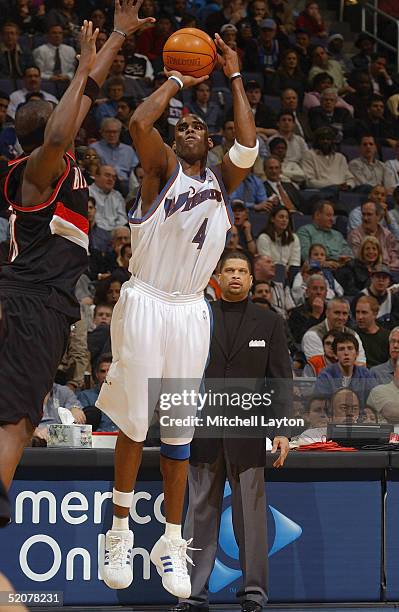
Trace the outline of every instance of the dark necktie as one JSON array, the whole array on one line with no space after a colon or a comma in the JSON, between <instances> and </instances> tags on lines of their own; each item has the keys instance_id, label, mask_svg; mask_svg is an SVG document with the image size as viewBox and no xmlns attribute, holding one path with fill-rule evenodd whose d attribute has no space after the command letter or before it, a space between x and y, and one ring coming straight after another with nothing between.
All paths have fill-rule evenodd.
<instances>
[{"instance_id":1,"label":"dark necktie","mask_svg":"<svg viewBox=\"0 0 399 612\"><path fill-rule=\"evenodd\" d=\"M54 75L58 75L61 74L61 60L60 56L59 47L57 47L55 52L55 56L53 72Z\"/></svg>"}]
</instances>

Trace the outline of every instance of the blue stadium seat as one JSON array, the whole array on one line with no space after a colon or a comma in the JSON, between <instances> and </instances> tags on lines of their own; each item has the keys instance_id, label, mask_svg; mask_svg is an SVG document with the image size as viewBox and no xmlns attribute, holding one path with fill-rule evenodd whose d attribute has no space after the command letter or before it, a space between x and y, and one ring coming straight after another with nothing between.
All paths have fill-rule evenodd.
<instances>
[{"instance_id":1,"label":"blue stadium seat","mask_svg":"<svg viewBox=\"0 0 399 612\"><path fill-rule=\"evenodd\" d=\"M58 93L57 87L55 82L47 80L42 80L41 87L42 90L56 97L57 97L57 91Z\"/></svg>"},{"instance_id":2,"label":"blue stadium seat","mask_svg":"<svg viewBox=\"0 0 399 612\"><path fill-rule=\"evenodd\" d=\"M301 215L295 213L291 215L294 231L295 233L301 226L306 225L312 223L312 216L310 215Z\"/></svg>"},{"instance_id":3,"label":"blue stadium seat","mask_svg":"<svg viewBox=\"0 0 399 612\"><path fill-rule=\"evenodd\" d=\"M250 209L249 211L249 220L251 224L252 230L252 234L256 239L265 226L266 226L268 218L268 214L255 211Z\"/></svg>"},{"instance_id":4,"label":"blue stadium seat","mask_svg":"<svg viewBox=\"0 0 399 612\"><path fill-rule=\"evenodd\" d=\"M279 97L277 96L264 95L263 99L264 99L265 106L266 105L270 108L277 113L279 113L281 109L281 101Z\"/></svg>"},{"instance_id":5,"label":"blue stadium seat","mask_svg":"<svg viewBox=\"0 0 399 612\"><path fill-rule=\"evenodd\" d=\"M342 192L342 190L339 194L339 202L344 206L340 208L344 208L348 213L355 208L360 205L366 199L366 194L349 192Z\"/></svg>"},{"instance_id":6,"label":"blue stadium seat","mask_svg":"<svg viewBox=\"0 0 399 612\"><path fill-rule=\"evenodd\" d=\"M249 81L255 80L254 81L258 82L262 90L263 90L264 84L264 77L262 73L258 72L246 72L244 71L242 72L244 83L245 84Z\"/></svg>"},{"instance_id":7,"label":"blue stadium seat","mask_svg":"<svg viewBox=\"0 0 399 612\"><path fill-rule=\"evenodd\" d=\"M341 144L340 148L340 152L345 156L348 161L348 162L355 158L359 157L359 147L357 146L351 145Z\"/></svg>"},{"instance_id":8,"label":"blue stadium seat","mask_svg":"<svg viewBox=\"0 0 399 612\"><path fill-rule=\"evenodd\" d=\"M212 89L215 88L217 89L222 88L228 88L229 86L229 82L227 78L222 70L217 70L217 69L212 72L210 79L211 77L211 85Z\"/></svg>"},{"instance_id":9,"label":"blue stadium seat","mask_svg":"<svg viewBox=\"0 0 399 612\"><path fill-rule=\"evenodd\" d=\"M16 89L14 81L11 79L0 79L0 90L8 95L12 95L10 94Z\"/></svg>"},{"instance_id":10,"label":"blue stadium seat","mask_svg":"<svg viewBox=\"0 0 399 612\"><path fill-rule=\"evenodd\" d=\"M381 151L382 153L382 159L384 162L391 159L395 159L396 157L395 153L395 149L394 149L390 147L385 147L383 146Z\"/></svg>"},{"instance_id":11,"label":"blue stadium seat","mask_svg":"<svg viewBox=\"0 0 399 612\"><path fill-rule=\"evenodd\" d=\"M284 286L286 283L286 266L283 264L276 263L275 266L275 275L273 280L276 282L281 282Z\"/></svg>"},{"instance_id":12,"label":"blue stadium seat","mask_svg":"<svg viewBox=\"0 0 399 612\"><path fill-rule=\"evenodd\" d=\"M335 229L341 233L346 239L347 235L347 231L348 219L346 216L338 214L335 219L334 229Z\"/></svg>"},{"instance_id":13,"label":"blue stadium seat","mask_svg":"<svg viewBox=\"0 0 399 612\"><path fill-rule=\"evenodd\" d=\"M301 269L301 266L290 266L288 270L288 279L290 286L291 286L296 275Z\"/></svg>"}]
</instances>

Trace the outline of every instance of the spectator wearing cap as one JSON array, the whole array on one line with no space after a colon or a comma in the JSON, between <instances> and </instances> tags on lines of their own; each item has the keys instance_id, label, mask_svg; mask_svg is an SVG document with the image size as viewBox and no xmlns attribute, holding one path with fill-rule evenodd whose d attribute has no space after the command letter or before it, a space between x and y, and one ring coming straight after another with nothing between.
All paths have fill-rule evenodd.
<instances>
[{"instance_id":1,"label":"spectator wearing cap","mask_svg":"<svg viewBox=\"0 0 399 612\"><path fill-rule=\"evenodd\" d=\"M336 130L337 134L336 139L338 143L345 139L346 140L352 137L354 128L354 124L351 114L346 108L338 107L338 96L336 88L326 88L320 93L320 106L315 106L309 110L309 123L313 132L319 128L329 126Z\"/></svg>"},{"instance_id":2,"label":"spectator wearing cap","mask_svg":"<svg viewBox=\"0 0 399 612\"><path fill-rule=\"evenodd\" d=\"M322 72L327 72L332 77L334 84L338 91L338 94L342 95L352 90L348 85L344 73L340 64L334 60L329 58L325 49L320 45L318 45L313 48L312 55L312 65L308 77L309 83L312 83L315 76Z\"/></svg>"},{"instance_id":3,"label":"spectator wearing cap","mask_svg":"<svg viewBox=\"0 0 399 612\"><path fill-rule=\"evenodd\" d=\"M321 200L314 206L312 218L312 223L301 226L298 230L297 234L301 244L301 257L304 262L308 256L309 250L312 244L316 243L325 246L327 257L326 266L333 269L347 262L353 255L350 247L341 233L333 229L334 217L334 208L330 201Z\"/></svg>"},{"instance_id":4,"label":"spectator wearing cap","mask_svg":"<svg viewBox=\"0 0 399 612\"><path fill-rule=\"evenodd\" d=\"M230 23L223 25L220 30L220 34L223 40L226 44L228 46L235 51L238 55L241 66L243 61L244 55L244 51L238 47L237 40L237 33L238 31L236 26Z\"/></svg>"},{"instance_id":5,"label":"spectator wearing cap","mask_svg":"<svg viewBox=\"0 0 399 612\"><path fill-rule=\"evenodd\" d=\"M266 225L261 231L257 240L257 250L260 255L270 255L275 263L284 265L287 269L291 266L300 266L300 246L299 239L293 231L291 219L286 207L278 205L271 211Z\"/></svg>"},{"instance_id":6,"label":"spectator wearing cap","mask_svg":"<svg viewBox=\"0 0 399 612\"><path fill-rule=\"evenodd\" d=\"M389 359L381 365L375 366L371 369L379 384L386 384L392 381L397 363L399 359L399 327L394 327L391 331L389 337Z\"/></svg>"},{"instance_id":7,"label":"spectator wearing cap","mask_svg":"<svg viewBox=\"0 0 399 612\"><path fill-rule=\"evenodd\" d=\"M331 76L326 72L322 72L315 75L313 79L311 87L312 91L306 92L304 97L303 108L306 112L314 107L320 106L321 93L326 89L334 88L334 82ZM354 111L354 107L350 104L345 99L338 95L336 107L347 109L353 117Z\"/></svg>"},{"instance_id":8,"label":"spectator wearing cap","mask_svg":"<svg viewBox=\"0 0 399 612\"><path fill-rule=\"evenodd\" d=\"M302 159L302 168L306 177L306 184L308 188L319 189L330 195L339 191L347 191L351 189L355 186L355 180L349 169L347 161L344 155L335 151L335 144L336 134L335 130L330 127L320 127L314 133L313 148L305 152Z\"/></svg>"},{"instance_id":9,"label":"spectator wearing cap","mask_svg":"<svg viewBox=\"0 0 399 612\"><path fill-rule=\"evenodd\" d=\"M348 57L343 51L344 37L339 33L333 33L328 37L327 42L327 51L330 58L338 62L341 66L343 70L344 74L349 74L353 69L352 61Z\"/></svg>"},{"instance_id":10,"label":"spectator wearing cap","mask_svg":"<svg viewBox=\"0 0 399 612\"><path fill-rule=\"evenodd\" d=\"M231 23L235 25L245 16L245 13L242 0L223 0L222 9L216 11L209 15L205 22L205 28L212 38L214 37L215 33L219 33L222 26L227 23Z\"/></svg>"},{"instance_id":11,"label":"spectator wearing cap","mask_svg":"<svg viewBox=\"0 0 399 612\"><path fill-rule=\"evenodd\" d=\"M223 115L221 107L215 102L211 100L211 86L206 82L201 82L192 89L192 97L191 101L187 103L186 107L183 111L183 114L191 113L199 116L207 125L210 134L219 132L223 122Z\"/></svg>"},{"instance_id":12,"label":"spectator wearing cap","mask_svg":"<svg viewBox=\"0 0 399 612\"><path fill-rule=\"evenodd\" d=\"M43 99L51 102L56 105L58 102L57 98L51 94L41 89L41 73L39 68L35 66L29 66L25 68L23 75L23 88L14 91L10 96L10 102L7 113L13 120L15 117L16 110L20 104L26 102L26 95L32 93L40 93L42 98Z\"/></svg>"},{"instance_id":13,"label":"spectator wearing cap","mask_svg":"<svg viewBox=\"0 0 399 612\"><path fill-rule=\"evenodd\" d=\"M378 147L385 146L394 147L399 136L399 130L396 124L389 119L385 118L385 106L384 99L379 95L372 95L367 105L367 116L364 120L358 121L355 131L355 135L359 139L365 134L373 136Z\"/></svg>"},{"instance_id":14,"label":"spectator wearing cap","mask_svg":"<svg viewBox=\"0 0 399 612\"><path fill-rule=\"evenodd\" d=\"M248 218L248 210L243 200L235 198L232 198L232 210L234 215L235 227L238 232L238 242L241 248L251 255L255 255L257 251L255 239L253 238L251 224Z\"/></svg>"},{"instance_id":15,"label":"spectator wearing cap","mask_svg":"<svg viewBox=\"0 0 399 612\"><path fill-rule=\"evenodd\" d=\"M270 80L270 93L277 96L280 95L281 91L288 88L296 91L301 103L304 95L305 79L299 65L299 58L295 49L285 49L280 56L279 66L277 70Z\"/></svg>"},{"instance_id":16,"label":"spectator wearing cap","mask_svg":"<svg viewBox=\"0 0 399 612\"><path fill-rule=\"evenodd\" d=\"M354 299L352 303L352 308L354 312L358 299L363 295L374 297L377 301L379 305L377 316L378 321L386 327L391 328L395 326L399 321L399 304L398 285L393 285L393 280L392 273L388 267L383 264L379 264L371 273L369 286L363 289Z\"/></svg>"},{"instance_id":17,"label":"spectator wearing cap","mask_svg":"<svg viewBox=\"0 0 399 612\"><path fill-rule=\"evenodd\" d=\"M355 309L355 317L356 325L355 329L361 339L366 354L367 366L369 368L386 362L389 352L389 330L382 327L377 324L377 318L379 310L379 304L375 297L369 295L365 295L357 298Z\"/></svg>"},{"instance_id":18,"label":"spectator wearing cap","mask_svg":"<svg viewBox=\"0 0 399 612\"><path fill-rule=\"evenodd\" d=\"M274 136L269 139L268 144L271 155L278 158L281 164L281 180L285 182L292 182L296 187L300 188L305 182L305 175L300 165L296 162L286 160L287 150L288 148L287 141L283 138L279 136Z\"/></svg>"},{"instance_id":19,"label":"spectator wearing cap","mask_svg":"<svg viewBox=\"0 0 399 612\"><path fill-rule=\"evenodd\" d=\"M22 77L25 68L34 64L32 54L29 50L22 48L18 41L20 35L20 31L18 25L14 23L5 21L1 29L0 56L0 77L18 79Z\"/></svg>"},{"instance_id":20,"label":"spectator wearing cap","mask_svg":"<svg viewBox=\"0 0 399 612\"><path fill-rule=\"evenodd\" d=\"M43 79L54 81L68 82L73 78L76 66L76 52L74 48L64 43L64 31L60 25L50 25L47 31L47 42L33 50L33 55L34 61L30 65L36 64L39 68Z\"/></svg>"},{"instance_id":21,"label":"spectator wearing cap","mask_svg":"<svg viewBox=\"0 0 399 612\"><path fill-rule=\"evenodd\" d=\"M303 138L295 133L295 118L291 111L281 111L277 118L276 125L278 131L277 135L283 137L287 143L287 149L286 160L301 163L308 150L308 146Z\"/></svg>"},{"instance_id":22,"label":"spectator wearing cap","mask_svg":"<svg viewBox=\"0 0 399 612\"><path fill-rule=\"evenodd\" d=\"M264 160L264 170L266 177L264 184L267 197L276 196L278 197L280 205L285 207L290 214L296 212L302 208L302 201L300 192L292 183L283 181L281 177L282 167L279 158L271 156Z\"/></svg>"},{"instance_id":23,"label":"spectator wearing cap","mask_svg":"<svg viewBox=\"0 0 399 612\"><path fill-rule=\"evenodd\" d=\"M271 210L274 205L278 203L278 198L273 196L268 199L264 185L261 179L253 173L253 167L250 172L244 180L240 183L239 187L230 194L231 200L242 200L245 204L247 208L260 212L267 212Z\"/></svg>"},{"instance_id":24,"label":"spectator wearing cap","mask_svg":"<svg viewBox=\"0 0 399 612\"><path fill-rule=\"evenodd\" d=\"M311 57L311 39L310 35L307 31L302 28L297 28L295 31L295 43L294 47L298 54L299 60L299 64L304 75L308 74L312 64Z\"/></svg>"},{"instance_id":25,"label":"spectator wearing cap","mask_svg":"<svg viewBox=\"0 0 399 612\"><path fill-rule=\"evenodd\" d=\"M385 99L397 92L397 88L387 70L387 58L384 54L378 53L373 53L371 56L371 60L369 66L369 73L371 78L374 94L382 95Z\"/></svg>"},{"instance_id":26,"label":"spectator wearing cap","mask_svg":"<svg viewBox=\"0 0 399 612\"><path fill-rule=\"evenodd\" d=\"M359 49L359 53L355 54L351 59L353 65L355 69L360 70L368 70L374 50L376 43L375 39L370 35L365 32L361 32L358 36L355 42L355 46Z\"/></svg>"},{"instance_id":27,"label":"spectator wearing cap","mask_svg":"<svg viewBox=\"0 0 399 612\"><path fill-rule=\"evenodd\" d=\"M149 60L153 62L162 57L162 53L165 42L173 32L173 24L170 16L166 14L160 14L154 26L146 28L138 35L137 42L137 52L147 56Z\"/></svg>"},{"instance_id":28,"label":"spectator wearing cap","mask_svg":"<svg viewBox=\"0 0 399 612\"><path fill-rule=\"evenodd\" d=\"M279 63L280 50L280 46L276 36L277 34L277 23L272 19L268 18L261 21L259 25L260 33L258 40L258 58L259 70L263 72L266 78L274 73Z\"/></svg>"},{"instance_id":29,"label":"spectator wearing cap","mask_svg":"<svg viewBox=\"0 0 399 612\"><path fill-rule=\"evenodd\" d=\"M382 255L382 263L389 267L393 271L399 271L399 251L397 241L392 233L386 228L382 226L381 222L384 212L380 204L370 201L365 201L361 207L362 221L361 225L352 230L348 235L348 242L353 250L354 255L357 257L359 252L360 246L366 236L375 236L380 243Z\"/></svg>"},{"instance_id":30,"label":"spectator wearing cap","mask_svg":"<svg viewBox=\"0 0 399 612\"><path fill-rule=\"evenodd\" d=\"M327 32L326 27L322 18L318 4L312 0L308 0L305 5L305 9L301 12L296 21L296 27L307 31L310 36L322 38L327 36Z\"/></svg>"},{"instance_id":31,"label":"spectator wearing cap","mask_svg":"<svg viewBox=\"0 0 399 612\"><path fill-rule=\"evenodd\" d=\"M275 113L261 101L262 99L262 91L258 82L250 79L245 86L246 95L254 117L257 131L257 134L266 138L278 133L275 127Z\"/></svg>"},{"instance_id":32,"label":"spectator wearing cap","mask_svg":"<svg viewBox=\"0 0 399 612\"><path fill-rule=\"evenodd\" d=\"M294 133L305 139L305 141L310 141L312 138L312 132L309 125L307 113L302 112L299 108L299 100L297 92L291 88L281 90L281 111L288 111L292 113L294 117L295 125Z\"/></svg>"}]
</instances>

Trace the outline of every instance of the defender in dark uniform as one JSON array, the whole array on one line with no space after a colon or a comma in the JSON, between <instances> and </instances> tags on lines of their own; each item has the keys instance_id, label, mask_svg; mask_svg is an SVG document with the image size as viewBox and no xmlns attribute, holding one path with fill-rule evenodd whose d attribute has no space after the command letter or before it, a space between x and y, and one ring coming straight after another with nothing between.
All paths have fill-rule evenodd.
<instances>
[{"instance_id":1,"label":"defender in dark uniform","mask_svg":"<svg viewBox=\"0 0 399 612\"><path fill-rule=\"evenodd\" d=\"M137 19L142 0L115 0L114 30L96 59L95 41L98 31L93 32L92 23L84 21L79 64L73 80L56 108L46 101L30 101L17 111L15 124L17 135L25 154L11 163L4 187L4 196L11 209L10 225L11 243L10 261L0 270L0 303L2 311L2 325L0 349L0 479L8 490L25 445L41 419L43 399L52 386L57 368L65 349L71 323L80 318L79 306L74 296L76 282L87 266L88 232L87 208L88 192L86 183L70 149L78 131L108 73L114 59L125 39L152 18Z\"/></svg>"}]
</instances>

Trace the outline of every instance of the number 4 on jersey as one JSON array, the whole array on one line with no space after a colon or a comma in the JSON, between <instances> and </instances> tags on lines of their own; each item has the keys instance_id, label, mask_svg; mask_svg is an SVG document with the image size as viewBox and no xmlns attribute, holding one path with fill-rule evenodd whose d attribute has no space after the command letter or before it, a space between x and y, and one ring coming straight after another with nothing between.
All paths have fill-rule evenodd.
<instances>
[{"instance_id":1,"label":"number 4 on jersey","mask_svg":"<svg viewBox=\"0 0 399 612\"><path fill-rule=\"evenodd\" d=\"M192 243L197 243L198 245L197 249L199 250L202 248L206 235L206 229L208 221L208 218L205 218L198 231L194 237L192 241Z\"/></svg>"}]
</instances>

